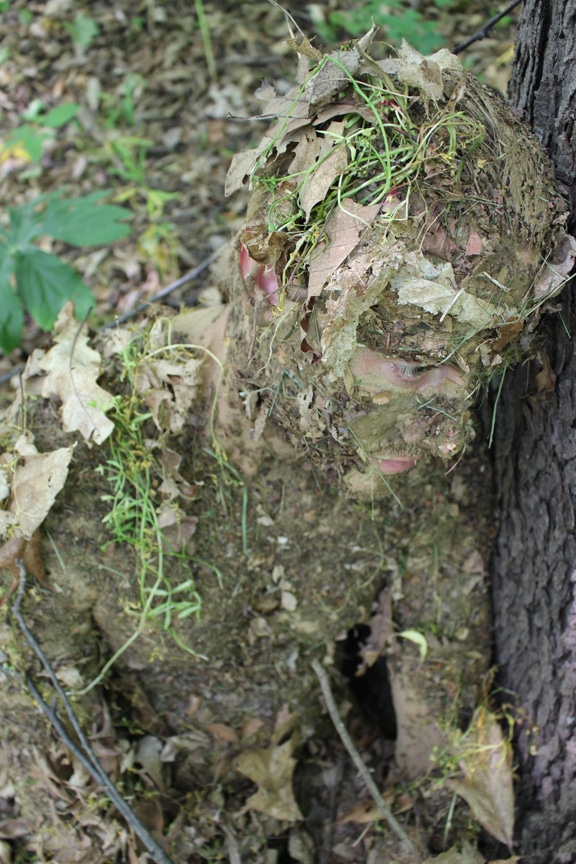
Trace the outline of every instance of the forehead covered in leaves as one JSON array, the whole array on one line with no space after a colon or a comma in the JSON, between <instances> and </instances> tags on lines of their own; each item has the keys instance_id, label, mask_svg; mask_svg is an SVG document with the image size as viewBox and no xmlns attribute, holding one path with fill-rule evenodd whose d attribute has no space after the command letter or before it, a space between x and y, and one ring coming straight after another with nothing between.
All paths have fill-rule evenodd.
<instances>
[{"instance_id":1,"label":"forehead covered in leaves","mask_svg":"<svg viewBox=\"0 0 576 864\"><path fill-rule=\"evenodd\" d=\"M560 242L565 206L555 190L551 166L536 141L513 116L500 96L463 71L458 60L445 49L425 58L405 44L396 58L376 61L368 54L373 31L353 46L324 56L305 40L295 48L300 54L296 85L281 97L268 87L260 94L267 102L264 113L278 118L257 148L238 155L232 162L227 185L228 194L249 181L254 192L241 239L253 259L274 268L282 292L281 301L298 301L307 316L313 308L323 361L340 375L359 340L373 349L441 362L454 354L465 364L500 362L498 353L522 330L526 318L560 286L574 258L574 243Z\"/></svg>"}]
</instances>

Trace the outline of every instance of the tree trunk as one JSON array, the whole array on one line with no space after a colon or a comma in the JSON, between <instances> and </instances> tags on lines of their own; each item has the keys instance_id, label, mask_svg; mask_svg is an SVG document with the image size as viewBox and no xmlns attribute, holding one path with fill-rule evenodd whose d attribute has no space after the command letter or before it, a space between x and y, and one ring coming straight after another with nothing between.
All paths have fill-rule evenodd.
<instances>
[{"instance_id":1,"label":"tree trunk","mask_svg":"<svg viewBox=\"0 0 576 864\"><path fill-rule=\"evenodd\" d=\"M575 280L563 294L558 314L550 316L547 352L557 385L542 389L535 377L536 368L519 367L507 380L498 406L498 429L494 449L501 524L494 557L493 584L496 659L502 685L519 709L518 740L520 792L517 830L521 850L533 862L570 862L576 860L576 824L573 817L576 801L576 747L574 743L576 671L576 541L574 534L576 490L576 449L574 441L576 358L571 334L576 332ZM519 24L515 68L511 88L512 100L553 158L561 190L571 204L570 226L573 234L576 221L576 140L573 127L576 116L576 0L526 0Z\"/></svg>"}]
</instances>

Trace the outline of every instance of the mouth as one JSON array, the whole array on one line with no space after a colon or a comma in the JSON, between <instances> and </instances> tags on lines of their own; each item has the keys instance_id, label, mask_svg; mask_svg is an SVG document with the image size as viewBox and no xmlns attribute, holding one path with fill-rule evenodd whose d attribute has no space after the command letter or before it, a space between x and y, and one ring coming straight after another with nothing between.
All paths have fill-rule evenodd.
<instances>
[{"instance_id":1,"label":"mouth","mask_svg":"<svg viewBox=\"0 0 576 864\"><path fill-rule=\"evenodd\" d=\"M398 456L396 457L382 459L378 457L372 457L373 462L382 474L394 474L403 472L409 470L415 466L418 460L417 457Z\"/></svg>"}]
</instances>

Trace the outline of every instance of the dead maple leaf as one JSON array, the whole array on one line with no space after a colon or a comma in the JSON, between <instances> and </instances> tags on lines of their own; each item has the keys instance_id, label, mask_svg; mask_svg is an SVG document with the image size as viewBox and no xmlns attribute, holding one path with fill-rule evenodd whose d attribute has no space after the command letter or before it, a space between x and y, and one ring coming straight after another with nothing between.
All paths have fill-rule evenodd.
<instances>
[{"instance_id":1,"label":"dead maple leaf","mask_svg":"<svg viewBox=\"0 0 576 864\"><path fill-rule=\"evenodd\" d=\"M513 844L514 812L514 803L511 744L505 740L500 726L495 716L485 708L480 708L475 714L469 731L465 736L459 763L464 775L463 779L447 780L445 785L463 798L468 804L479 823L491 834L511 849Z\"/></svg>"},{"instance_id":2,"label":"dead maple leaf","mask_svg":"<svg viewBox=\"0 0 576 864\"><path fill-rule=\"evenodd\" d=\"M88 346L88 338L84 324L79 324L73 316L73 303L67 303L61 311L55 325L54 345L38 362L39 367L48 373L42 385L42 396L46 398L56 397L61 400L62 429L66 432L79 431L86 440L101 444L112 432L114 425L105 415L113 403L114 397L96 383L101 373L101 355Z\"/></svg>"},{"instance_id":3,"label":"dead maple leaf","mask_svg":"<svg viewBox=\"0 0 576 864\"><path fill-rule=\"evenodd\" d=\"M269 746L269 748L249 750L239 755L236 764L239 771L258 785L258 791L245 802L247 807L279 820L290 821L303 820L302 815L294 797L292 786L292 779L296 761L292 756L295 745L291 738L282 744Z\"/></svg>"}]
</instances>

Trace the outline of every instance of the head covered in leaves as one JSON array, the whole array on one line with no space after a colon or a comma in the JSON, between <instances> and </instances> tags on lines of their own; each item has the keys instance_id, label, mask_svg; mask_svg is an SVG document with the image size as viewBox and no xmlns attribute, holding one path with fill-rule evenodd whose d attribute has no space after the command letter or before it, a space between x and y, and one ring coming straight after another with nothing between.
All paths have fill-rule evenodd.
<instances>
[{"instance_id":1,"label":"head covered in leaves","mask_svg":"<svg viewBox=\"0 0 576 864\"><path fill-rule=\"evenodd\" d=\"M411 468L426 452L449 459L462 450L470 433L468 405L480 376L500 371L528 347L538 308L561 287L574 261L576 243L564 233L565 205L555 189L551 166L537 143L511 113L500 96L463 71L457 58L445 50L425 58L405 44L396 58L377 61L369 55L373 31L353 46L323 56L305 40L296 48L300 55L297 84L283 97L267 88L261 95L268 100L264 113L278 117L257 148L235 156L228 177L228 194L249 180L253 193L240 242L241 299L257 314L260 326L257 388L274 388L274 415L284 428L308 440L314 452L322 452L322 439L336 439L341 446L339 472L351 458L361 474L382 475ZM350 476L353 487L362 488L357 469Z\"/></svg>"}]
</instances>

